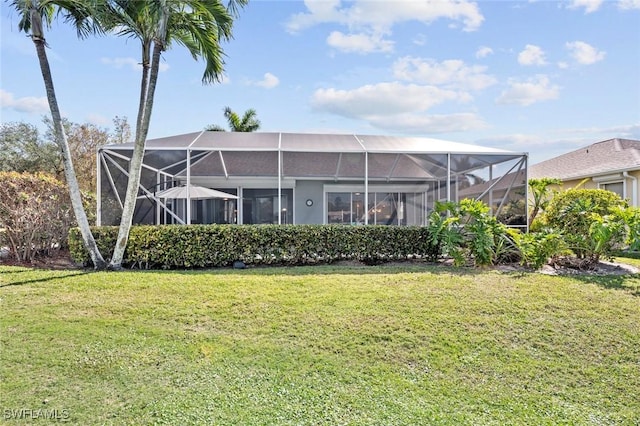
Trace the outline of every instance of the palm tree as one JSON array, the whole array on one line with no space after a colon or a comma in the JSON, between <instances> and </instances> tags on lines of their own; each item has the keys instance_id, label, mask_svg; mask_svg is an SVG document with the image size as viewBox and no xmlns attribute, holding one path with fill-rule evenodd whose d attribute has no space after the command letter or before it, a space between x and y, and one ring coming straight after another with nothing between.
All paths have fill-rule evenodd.
<instances>
[{"instance_id":1,"label":"palm tree","mask_svg":"<svg viewBox=\"0 0 640 426\"><path fill-rule=\"evenodd\" d=\"M63 127L63 123L55 91L53 79L46 51L47 44L44 32L44 26L50 27L55 14L61 14L65 19L76 27L78 36L85 37L90 34L102 31L96 19L97 12L89 2L80 0L13 0L10 5L20 13L19 30L29 34L35 46L45 87L53 124L56 142L62 154L65 175L76 220L82 236L84 244L96 269L104 269L106 264L95 242L82 202L82 198L74 168L66 134Z\"/></svg>"},{"instance_id":2,"label":"palm tree","mask_svg":"<svg viewBox=\"0 0 640 426\"><path fill-rule=\"evenodd\" d=\"M257 112L253 109L246 110L242 117L241 117L228 106L224 110L224 115L227 120L229 127L232 132L253 132L258 130L261 124L257 117ZM217 125L209 125L204 129L208 131L225 131L225 129Z\"/></svg>"},{"instance_id":3,"label":"palm tree","mask_svg":"<svg viewBox=\"0 0 640 426\"><path fill-rule=\"evenodd\" d=\"M173 41L187 48L195 59L203 58L206 64L202 83L212 83L221 79L224 65L223 51L219 43L231 39L233 19L237 14L238 7L246 5L249 0L230 0L229 4L225 7L220 0L184 0L180 1L166 0L130 1L124 0L111 0L109 16L104 18L111 29L121 35L125 35L139 39L142 45L142 72L140 96L134 148L130 164L128 185L115 249L109 266L113 269L120 269L130 230L137 197L146 138L148 133L161 56L164 51L170 47Z\"/></svg>"}]
</instances>

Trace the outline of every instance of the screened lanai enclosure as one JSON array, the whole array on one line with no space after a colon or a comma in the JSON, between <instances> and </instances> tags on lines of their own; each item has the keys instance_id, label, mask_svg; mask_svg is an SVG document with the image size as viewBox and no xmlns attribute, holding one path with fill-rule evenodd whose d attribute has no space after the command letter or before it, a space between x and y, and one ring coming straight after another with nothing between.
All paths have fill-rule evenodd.
<instances>
[{"instance_id":1,"label":"screened lanai enclosure","mask_svg":"<svg viewBox=\"0 0 640 426\"><path fill-rule=\"evenodd\" d=\"M133 224L270 224L425 225L437 201L458 201L464 198L480 199L490 205L492 213L509 225L526 227L527 173L527 154L428 138L337 134L245 133L203 131L147 141ZM133 144L118 144L102 147L98 154L98 225L118 225L121 217Z\"/></svg>"}]
</instances>

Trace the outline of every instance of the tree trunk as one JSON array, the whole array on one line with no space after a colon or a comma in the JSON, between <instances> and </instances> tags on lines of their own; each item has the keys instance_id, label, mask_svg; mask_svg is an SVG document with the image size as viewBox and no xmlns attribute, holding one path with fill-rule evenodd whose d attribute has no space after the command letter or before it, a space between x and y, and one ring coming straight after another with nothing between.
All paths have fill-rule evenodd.
<instances>
[{"instance_id":1,"label":"tree trunk","mask_svg":"<svg viewBox=\"0 0 640 426\"><path fill-rule=\"evenodd\" d=\"M55 138L63 157L65 175L76 220L82 236L85 247L89 253L95 269L104 269L107 265L97 246L94 238L91 232L90 227L82 201L82 198L74 168L70 151L66 135L62 124L62 120L57 101L53 81L45 48L45 41L43 37L35 35L32 38L35 45L40 66L46 90L49 105L55 132Z\"/></svg>"},{"instance_id":2,"label":"tree trunk","mask_svg":"<svg viewBox=\"0 0 640 426\"><path fill-rule=\"evenodd\" d=\"M128 183L120 226L116 245L109 268L116 270L122 269L122 262L128 239L134 213L140 179L146 139L148 132L156 85L158 76L161 54L164 49L164 44L155 40L153 51L148 86L143 101L141 93L141 106L138 113L142 112L142 119L137 122L136 138L132 157L130 162Z\"/></svg>"}]
</instances>

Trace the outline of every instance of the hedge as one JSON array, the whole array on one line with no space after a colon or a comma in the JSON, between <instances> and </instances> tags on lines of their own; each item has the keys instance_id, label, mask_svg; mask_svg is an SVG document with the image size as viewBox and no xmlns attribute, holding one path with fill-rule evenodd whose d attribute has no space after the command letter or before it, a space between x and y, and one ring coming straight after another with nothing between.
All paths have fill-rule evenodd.
<instances>
[{"instance_id":1,"label":"hedge","mask_svg":"<svg viewBox=\"0 0 640 426\"><path fill-rule=\"evenodd\" d=\"M429 241L428 229L421 227L359 226L329 225L164 225L160 226L132 226L123 264L130 267L145 268L201 268L231 266L235 260L250 265L298 265L333 262L339 260L358 260L368 263L373 263L414 258L432 258L437 256L437 249ZM93 227L92 231L102 255L108 258L114 249L118 227ZM69 245L72 258L76 263L87 266L91 264L89 256L83 246L79 230L73 227L69 235Z\"/></svg>"}]
</instances>

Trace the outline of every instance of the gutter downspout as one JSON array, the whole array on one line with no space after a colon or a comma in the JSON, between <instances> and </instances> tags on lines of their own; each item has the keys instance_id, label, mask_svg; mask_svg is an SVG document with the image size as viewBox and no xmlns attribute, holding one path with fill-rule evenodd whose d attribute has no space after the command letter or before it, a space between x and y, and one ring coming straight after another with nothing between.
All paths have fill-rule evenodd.
<instances>
[{"instance_id":1,"label":"gutter downspout","mask_svg":"<svg viewBox=\"0 0 640 426\"><path fill-rule=\"evenodd\" d=\"M628 171L624 171L622 174L624 178L631 179L632 181L632 189L631 200L632 206L637 207L639 206L637 196L638 198L638 179L635 177L629 174Z\"/></svg>"}]
</instances>

